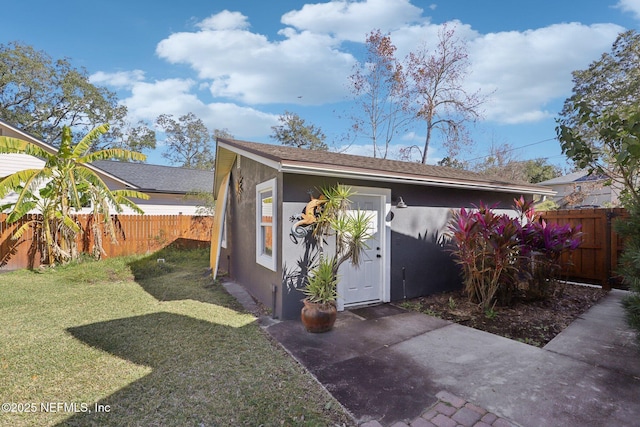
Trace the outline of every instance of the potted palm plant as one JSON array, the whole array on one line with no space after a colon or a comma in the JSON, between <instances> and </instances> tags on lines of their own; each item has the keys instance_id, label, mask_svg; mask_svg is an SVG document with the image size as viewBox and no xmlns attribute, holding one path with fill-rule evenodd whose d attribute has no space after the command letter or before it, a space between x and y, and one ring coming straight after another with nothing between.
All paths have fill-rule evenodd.
<instances>
[{"instance_id":1,"label":"potted palm plant","mask_svg":"<svg viewBox=\"0 0 640 427\"><path fill-rule=\"evenodd\" d=\"M338 184L333 187L322 189L323 195L326 200L316 221L313 235L316 241L319 252L318 263L309 271L303 291L306 297L303 301L304 305L301 312L301 320L307 331L312 332L325 332L332 329L336 319L337 313L336 301L338 296L337 287L339 280L338 272L341 265L348 261L358 267L363 252L367 247L366 241L372 237L370 225L371 216L358 210L350 210L351 202L349 198L355 193L347 186ZM334 253L330 255L325 253L325 245L330 235L334 237Z\"/></svg>"}]
</instances>

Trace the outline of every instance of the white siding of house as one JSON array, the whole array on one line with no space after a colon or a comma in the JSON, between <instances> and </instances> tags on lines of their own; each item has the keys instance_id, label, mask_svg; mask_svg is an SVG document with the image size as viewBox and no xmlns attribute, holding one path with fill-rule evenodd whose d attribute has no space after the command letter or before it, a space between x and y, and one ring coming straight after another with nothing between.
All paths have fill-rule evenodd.
<instances>
[{"instance_id":1,"label":"white siding of house","mask_svg":"<svg viewBox=\"0 0 640 427\"><path fill-rule=\"evenodd\" d=\"M153 193L148 193L150 200L141 200L135 199L134 202L144 211L145 215L176 215L180 214L187 215L195 215L196 213L197 207L200 203L193 199L185 200L184 196L180 195L159 194ZM130 211L127 207L125 211Z\"/></svg>"},{"instance_id":2,"label":"white siding of house","mask_svg":"<svg viewBox=\"0 0 640 427\"><path fill-rule=\"evenodd\" d=\"M43 167L45 163L44 161L35 157L24 154L0 154L0 178L5 177L19 171L27 169L39 169ZM0 198L0 205L15 202L18 193L12 192L3 198Z\"/></svg>"},{"instance_id":3,"label":"white siding of house","mask_svg":"<svg viewBox=\"0 0 640 427\"><path fill-rule=\"evenodd\" d=\"M196 200L186 200L182 195L158 194L152 193L149 200L133 200L144 211L145 215L195 215L198 203ZM23 154L0 154L0 178L22 170L36 168L42 168L46 162L35 157ZM120 189L124 188L121 183L107 177L103 177L104 181L110 189ZM13 202L17 199L17 194L12 192L0 200L0 205ZM123 207L123 214L137 214L127 207ZM91 209L84 209L79 213L89 213Z\"/></svg>"},{"instance_id":4,"label":"white siding of house","mask_svg":"<svg viewBox=\"0 0 640 427\"><path fill-rule=\"evenodd\" d=\"M577 181L579 182L564 183L560 184L550 185L557 193L553 198L558 204L566 197L580 190L585 194L584 199L580 201L578 205L587 206L597 206L601 207L609 204L618 205L618 193L615 186L607 186L603 185L603 181ZM574 207L569 205L569 208Z\"/></svg>"},{"instance_id":5,"label":"white siding of house","mask_svg":"<svg viewBox=\"0 0 640 427\"><path fill-rule=\"evenodd\" d=\"M32 156L24 154L0 154L0 177L6 176L24 169L42 168L46 162L42 160Z\"/></svg>"}]
</instances>

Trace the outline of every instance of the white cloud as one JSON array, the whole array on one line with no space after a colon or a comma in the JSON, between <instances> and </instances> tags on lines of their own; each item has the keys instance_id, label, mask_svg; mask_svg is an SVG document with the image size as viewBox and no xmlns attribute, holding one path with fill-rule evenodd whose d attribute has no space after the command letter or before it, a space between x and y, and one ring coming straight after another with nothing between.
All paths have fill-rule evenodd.
<instances>
[{"instance_id":1,"label":"white cloud","mask_svg":"<svg viewBox=\"0 0 640 427\"><path fill-rule=\"evenodd\" d=\"M547 105L553 101L562 101L572 93L572 71L584 69L604 52L609 50L622 27L612 24L595 24L589 26L577 23L565 23L523 32L504 32L481 35L472 40L469 45L471 68L468 85L472 91L481 88L484 93L493 92L491 101L485 106L487 119L505 123L516 123L533 122L555 115L558 111L547 111Z\"/></svg>"},{"instance_id":2,"label":"white cloud","mask_svg":"<svg viewBox=\"0 0 640 427\"><path fill-rule=\"evenodd\" d=\"M356 143L348 145L341 145L335 148L335 151L346 154L364 156L369 157L373 156L373 144L354 144ZM389 147L389 151L386 159L401 159L400 146L393 145ZM411 160L420 160L416 150L416 152L414 152Z\"/></svg>"},{"instance_id":3,"label":"white cloud","mask_svg":"<svg viewBox=\"0 0 640 427\"><path fill-rule=\"evenodd\" d=\"M412 23L421 22L425 20L422 14L422 9L411 4L410 0L378 0L352 1L341 0L322 3L306 4L299 10L292 11L283 15L281 20L283 24L290 25L300 30L304 30L322 34L334 34L337 39L362 42L370 31L377 28L389 30L394 30Z\"/></svg>"},{"instance_id":4,"label":"white cloud","mask_svg":"<svg viewBox=\"0 0 640 427\"><path fill-rule=\"evenodd\" d=\"M481 93L490 97L482 107L486 119L506 124L529 123L544 120L557 114L557 106L550 105L563 102L572 92L572 71L586 68L591 62L610 49L612 43L623 28L614 24L603 24L585 25L578 23L565 23L521 32L515 31L480 34L469 25L458 21L446 22L447 27L455 29L456 37L466 42L469 56L469 73L464 85L469 94L481 89ZM407 25L392 32L391 37L398 50L398 57L402 58L410 52L415 51L424 44L429 51L434 51L442 25L427 23L417 25Z\"/></svg>"},{"instance_id":5,"label":"white cloud","mask_svg":"<svg viewBox=\"0 0 640 427\"><path fill-rule=\"evenodd\" d=\"M237 138L255 138L270 133L270 128L278 123L277 116L259 111L252 108L243 107L229 103L216 102L207 104L203 102L191 92L196 82L190 80L174 79L168 79L152 83L140 82L134 85L131 92L131 96L122 101L127 107L132 121L143 120L153 123L160 114L170 114L178 117L191 112L201 119L210 130L227 128Z\"/></svg>"},{"instance_id":6,"label":"white cloud","mask_svg":"<svg viewBox=\"0 0 640 427\"><path fill-rule=\"evenodd\" d=\"M366 33L377 27L390 32L401 58L424 43L433 48L442 25L431 24L420 9L406 0L367 0L359 2L341 0L307 5L283 15L282 22L289 26L278 31L283 40L271 40L265 36L249 31L248 17L236 12L224 11L207 18L197 25L199 31L175 33L160 42L157 47L157 54L171 63L187 64L196 71L201 85L207 84L213 98L252 105L263 105L271 103L321 105L343 100L347 94L347 78L356 60L341 44L345 40L362 42ZM484 107L487 119L505 123L535 122L557 114L549 105L571 94L571 71L584 68L609 47L622 28L612 24L596 24L589 26L577 23L565 23L523 32L502 32L483 35L464 22L452 21L446 25L455 28L457 37L469 41L470 75L466 85L469 91L480 89L493 97Z\"/></svg>"},{"instance_id":7,"label":"white cloud","mask_svg":"<svg viewBox=\"0 0 640 427\"><path fill-rule=\"evenodd\" d=\"M224 30L245 29L250 27L247 17L238 12L233 12L225 10L217 14L212 15L196 25L198 27L204 30Z\"/></svg>"},{"instance_id":8,"label":"white cloud","mask_svg":"<svg viewBox=\"0 0 640 427\"><path fill-rule=\"evenodd\" d=\"M134 70L132 71L123 71L112 73L108 73L100 71L91 75L88 80L93 84L111 86L117 88L131 88L136 83L144 80L145 74L143 70Z\"/></svg>"},{"instance_id":9,"label":"white cloud","mask_svg":"<svg viewBox=\"0 0 640 427\"><path fill-rule=\"evenodd\" d=\"M636 19L640 19L640 0L620 0L616 5L617 8L619 8L625 12L629 12L633 14Z\"/></svg>"},{"instance_id":10,"label":"white cloud","mask_svg":"<svg viewBox=\"0 0 640 427\"><path fill-rule=\"evenodd\" d=\"M127 107L131 116L136 120L144 120L153 121L161 114L169 114L180 115L185 114L190 111L197 115L196 110L201 110L204 105L195 95L190 92L195 82L190 80L178 79L166 79L168 80L157 81L153 83L144 82L140 82L134 85L131 90L131 96L122 101Z\"/></svg>"},{"instance_id":11,"label":"white cloud","mask_svg":"<svg viewBox=\"0 0 640 427\"><path fill-rule=\"evenodd\" d=\"M236 28L229 24L222 30L210 25L201 25L202 30L195 32L185 32L173 34L159 43L156 50L158 55L172 63L184 63L192 67L201 79L211 81L210 89L213 96L253 105L272 103L299 103L315 105L341 100L344 90L344 83L355 61L350 54L340 51L336 40L325 34L314 34L308 31L298 32L289 28L279 33L286 38L281 41L270 41L263 35L252 33L244 29L244 21L235 17ZM204 21L220 21L219 13Z\"/></svg>"},{"instance_id":12,"label":"white cloud","mask_svg":"<svg viewBox=\"0 0 640 427\"><path fill-rule=\"evenodd\" d=\"M249 18L241 13L226 10L203 19L195 25L195 30L175 33L160 41L155 53L170 64L185 64L195 71L193 80L173 79L145 83L143 71L93 74L93 83L107 84L132 93L124 101L133 117L154 120L161 113L180 115L192 112L203 119L209 128L226 128L240 138L263 137L269 134L271 126L278 124L277 117L246 106L277 104L325 105L344 100L348 92L347 80L357 59L346 49L354 42L363 42L365 34L376 28L389 32L401 58L424 42L433 47L441 25L432 23L424 11L407 0L336 0L307 5L282 15L282 28L275 34L268 36L251 31ZM609 48L623 27L612 24L596 24L564 23L522 32L515 31L480 34L467 23L452 21L447 24L455 27L457 36L469 42L470 74L466 86L470 92L481 88L483 93L491 94L491 101L485 105L486 119L503 123L519 123L536 122L555 115L556 104L571 94L571 71L585 68ZM621 0L617 6L628 11L640 11L640 0ZM209 104L201 100L214 97ZM426 6L432 11L436 5Z\"/></svg>"},{"instance_id":13,"label":"white cloud","mask_svg":"<svg viewBox=\"0 0 640 427\"><path fill-rule=\"evenodd\" d=\"M392 41L397 47L397 56L400 60L405 57L411 52L415 52L421 47L425 46L429 51L433 51L436 47L438 42L438 36L444 25L449 29L455 30L455 37L462 40L472 40L481 35L468 24L465 24L457 20L453 20L442 24L435 24L427 23L419 25L408 25L391 32Z\"/></svg>"}]
</instances>

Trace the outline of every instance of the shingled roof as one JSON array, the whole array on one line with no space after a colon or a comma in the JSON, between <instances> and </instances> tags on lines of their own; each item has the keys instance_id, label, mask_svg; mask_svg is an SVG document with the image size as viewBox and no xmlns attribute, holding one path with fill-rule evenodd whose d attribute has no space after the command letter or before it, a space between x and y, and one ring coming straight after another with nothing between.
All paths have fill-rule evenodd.
<instances>
[{"instance_id":1,"label":"shingled roof","mask_svg":"<svg viewBox=\"0 0 640 427\"><path fill-rule=\"evenodd\" d=\"M402 161L354 155L325 151L310 150L280 145L274 145L219 138L217 147L238 152L248 157L257 156L272 166L283 172L310 174L326 176L349 177L379 181L411 183L425 185L474 189L481 189L507 192L520 192L524 194L541 194L550 195L555 193L548 188L524 182L512 182L496 180L477 173L454 168Z\"/></svg>"},{"instance_id":2,"label":"shingled roof","mask_svg":"<svg viewBox=\"0 0 640 427\"><path fill-rule=\"evenodd\" d=\"M180 194L185 194L194 191L211 192L213 188L213 181L214 175L212 171L190 169L186 168L147 164L112 161L93 161L92 165L108 173L119 177L137 186L144 192L160 192Z\"/></svg>"}]
</instances>

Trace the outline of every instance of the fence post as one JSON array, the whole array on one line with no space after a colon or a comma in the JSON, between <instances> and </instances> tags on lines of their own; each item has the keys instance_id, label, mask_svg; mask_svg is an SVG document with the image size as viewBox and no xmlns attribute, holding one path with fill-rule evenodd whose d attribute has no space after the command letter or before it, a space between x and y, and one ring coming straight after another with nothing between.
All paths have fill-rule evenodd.
<instances>
[{"instance_id":1,"label":"fence post","mask_svg":"<svg viewBox=\"0 0 640 427\"><path fill-rule=\"evenodd\" d=\"M606 233L605 240L606 244L605 251L605 278L602 283L603 289L607 290L611 290L611 283L612 279L611 275L612 253L612 219L614 216L613 210L609 210L605 213L606 219L606 226L605 233Z\"/></svg>"}]
</instances>

